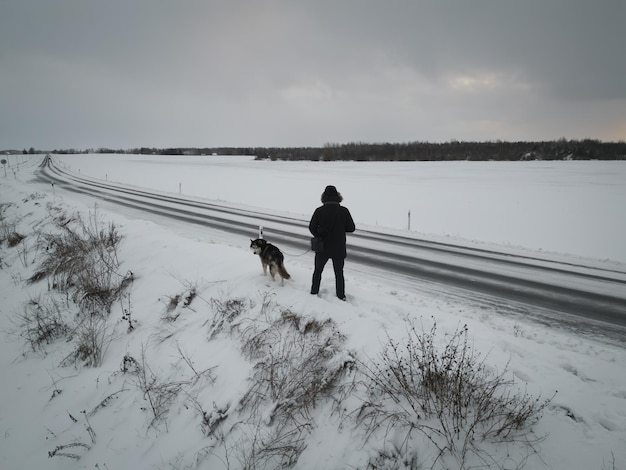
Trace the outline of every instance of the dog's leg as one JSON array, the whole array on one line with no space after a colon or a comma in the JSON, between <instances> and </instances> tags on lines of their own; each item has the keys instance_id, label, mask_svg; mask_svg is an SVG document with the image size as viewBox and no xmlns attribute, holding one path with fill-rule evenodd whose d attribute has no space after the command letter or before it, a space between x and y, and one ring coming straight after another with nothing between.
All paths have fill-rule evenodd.
<instances>
[{"instance_id":1,"label":"dog's leg","mask_svg":"<svg viewBox=\"0 0 626 470\"><path fill-rule=\"evenodd\" d=\"M279 275L281 276L281 285L284 286L284 280L286 279L290 279L291 277L284 267L284 266L281 262L277 267Z\"/></svg>"},{"instance_id":2,"label":"dog's leg","mask_svg":"<svg viewBox=\"0 0 626 470\"><path fill-rule=\"evenodd\" d=\"M267 263L264 262L266 261L261 260L262 265L263 269L263 274L264 276L267 275Z\"/></svg>"},{"instance_id":3,"label":"dog's leg","mask_svg":"<svg viewBox=\"0 0 626 470\"><path fill-rule=\"evenodd\" d=\"M270 266L270 273L272 281L272 282L275 280L276 268L274 263L271 263Z\"/></svg>"}]
</instances>

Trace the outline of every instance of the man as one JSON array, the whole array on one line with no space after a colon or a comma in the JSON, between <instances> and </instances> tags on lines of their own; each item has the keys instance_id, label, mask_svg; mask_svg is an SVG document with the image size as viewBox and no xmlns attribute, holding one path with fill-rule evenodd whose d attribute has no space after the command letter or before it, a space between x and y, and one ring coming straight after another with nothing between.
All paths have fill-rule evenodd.
<instances>
[{"instance_id":1,"label":"man","mask_svg":"<svg viewBox=\"0 0 626 470\"><path fill-rule=\"evenodd\" d=\"M346 248L346 232L355 232L355 224L348 209L340 205L343 199L341 195L334 186L329 185L325 189L321 197L323 205L317 208L314 212L309 225L309 230L314 237L321 237L324 241L324 250L315 254L315 266L312 281L311 294L318 294L323 270L328 260L332 259L335 276L336 294L339 299L346 301L344 276L343 272L344 262L347 255Z\"/></svg>"}]
</instances>

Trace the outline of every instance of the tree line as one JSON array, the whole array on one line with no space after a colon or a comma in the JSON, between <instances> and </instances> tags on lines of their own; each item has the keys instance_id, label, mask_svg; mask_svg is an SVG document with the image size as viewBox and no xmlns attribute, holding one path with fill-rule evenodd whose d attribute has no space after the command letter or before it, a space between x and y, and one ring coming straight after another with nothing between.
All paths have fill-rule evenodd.
<instances>
[{"instance_id":1,"label":"tree line","mask_svg":"<svg viewBox=\"0 0 626 470\"><path fill-rule=\"evenodd\" d=\"M328 144L320 148L288 148L258 149L254 154L258 159L339 161L339 160L362 161L454 161L458 160L481 161L500 160L504 161L525 160L626 160L626 142L608 143L589 139L580 141L574 140L565 140L541 142L465 142L455 141L444 143L414 142L410 143L364 143Z\"/></svg>"},{"instance_id":2,"label":"tree line","mask_svg":"<svg viewBox=\"0 0 626 470\"><path fill-rule=\"evenodd\" d=\"M442 143L420 142L396 143L369 143L357 142L341 144L329 143L319 147L218 147L190 148L186 147L168 148L154 148L144 147L129 149L113 149L109 148L89 149L83 151L72 149L45 151L38 151L31 147L25 154L44 153L72 154L79 153L166 155L252 155L257 159L322 161L450 161L461 160L476 161L555 160L626 160L626 142L603 142L595 139L573 140L560 139L553 141L528 142L490 141L481 142L453 141Z\"/></svg>"},{"instance_id":3,"label":"tree line","mask_svg":"<svg viewBox=\"0 0 626 470\"><path fill-rule=\"evenodd\" d=\"M173 148L163 149L147 148L133 149L129 153L175 155L252 155L259 159L298 161L302 160L311 161L449 161L460 160L479 161L500 160L504 161L527 160L626 160L626 142L603 142L591 139L579 140L568 140L562 139L554 141L530 142L508 142L504 141L482 142L468 142L454 141L443 143L417 142L403 143L366 143L326 144L321 147L239 147Z\"/></svg>"}]
</instances>

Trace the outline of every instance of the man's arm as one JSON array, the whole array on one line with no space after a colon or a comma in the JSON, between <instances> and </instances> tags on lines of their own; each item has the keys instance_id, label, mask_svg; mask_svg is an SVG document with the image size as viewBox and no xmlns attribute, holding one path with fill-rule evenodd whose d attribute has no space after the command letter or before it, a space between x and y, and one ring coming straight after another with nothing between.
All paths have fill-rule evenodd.
<instances>
[{"instance_id":1,"label":"man's arm","mask_svg":"<svg viewBox=\"0 0 626 470\"><path fill-rule=\"evenodd\" d=\"M314 212L309 224L309 229L310 233L314 236L318 236L317 231L318 226L319 222L319 216L317 208Z\"/></svg>"},{"instance_id":2,"label":"man's arm","mask_svg":"<svg viewBox=\"0 0 626 470\"><path fill-rule=\"evenodd\" d=\"M354 232L355 230L355 224L351 215L348 209L346 208L345 207L347 218L346 216L345 232Z\"/></svg>"}]
</instances>

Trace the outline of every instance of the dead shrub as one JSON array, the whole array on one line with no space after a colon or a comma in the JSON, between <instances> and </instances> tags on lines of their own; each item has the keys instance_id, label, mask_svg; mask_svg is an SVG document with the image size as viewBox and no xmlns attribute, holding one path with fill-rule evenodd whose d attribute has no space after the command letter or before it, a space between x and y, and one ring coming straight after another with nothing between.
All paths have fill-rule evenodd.
<instances>
[{"instance_id":1,"label":"dead shrub","mask_svg":"<svg viewBox=\"0 0 626 470\"><path fill-rule=\"evenodd\" d=\"M357 422L365 428L368 439L384 430L386 435L393 429L404 434L402 452L409 452L412 435L417 430L437 448L437 455L432 463L433 467L441 458L452 457L459 468L466 468L471 457L487 468L499 468L499 458L484 451L484 443L520 442L531 445L541 438L530 439L530 427L539 420L550 400L531 396L506 377L506 369L501 373L491 372L479 354L468 344L467 326L457 329L440 348L436 336L436 322L429 332L418 332L414 324L409 323L407 338L401 343L389 338L377 360L360 364L366 380L362 384L365 397L356 413Z\"/></svg>"},{"instance_id":2,"label":"dead shrub","mask_svg":"<svg viewBox=\"0 0 626 470\"><path fill-rule=\"evenodd\" d=\"M241 415L247 416L251 435L248 449L241 457L248 468L282 467L287 468L295 465L299 456L306 446L306 437L314 427L313 410L322 403L337 401L336 397L342 389L342 379L355 363L353 357L344 350L345 338L331 320L320 322L303 318L288 310L282 310L276 320L266 322L256 321L241 331L242 349L245 356L254 361L253 373L250 379L250 387L239 402L238 410Z\"/></svg>"},{"instance_id":3,"label":"dead shrub","mask_svg":"<svg viewBox=\"0 0 626 470\"><path fill-rule=\"evenodd\" d=\"M63 214L54 218L57 232L43 234L41 238L46 255L38 270L30 277L29 282L34 283L46 278L50 278L50 288L65 292L71 292L73 301L86 311L96 310L110 313L111 307L132 280L132 274L122 275L118 273L119 263L117 252L121 237L114 223L110 223L105 226L98 220L97 213L93 212L86 223L80 216L68 218Z\"/></svg>"},{"instance_id":4,"label":"dead shrub","mask_svg":"<svg viewBox=\"0 0 626 470\"><path fill-rule=\"evenodd\" d=\"M84 366L91 367L97 367L101 365L104 357L104 354L112 338L106 318L96 313L92 313L83 318L72 333L69 340L74 340L74 349L69 355L65 357L61 363L62 366L68 366L74 364L80 363Z\"/></svg>"},{"instance_id":5,"label":"dead shrub","mask_svg":"<svg viewBox=\"0 0 626 470\"><path fill-rule=\"evenodd\" d=\"M50 344L57 339L65 336L70 330L67 319L64 317L62 307L54 298L46 298L44 299L31 299L24 307L24 312L18 316L16 323L17 334L28 342L34 351L42 348L44 344Z\"/></svg>"},{"instance_id":6,"label":"dead shrub","mask_svg":"<svg viewBox=\"0 0 626 470\"><path fill-rule=\"evenodd\" d=\"M181 314L183 309L191 309L191 305L198 294L196 286L192 286L186 291L167 298L169 299L166 305L166 309L162 319L168 322L175 322Z\"/></svg>"},{"instance_id":7,"label":"dead shrub","mask_svg":"<svg viewBox=\"0 0 626 470\"><path fill-rule=\"evenodd\" d=\"M244 299L238 299L236 298L223 300L215 299L211 299L210 303L214 314L209 327L209 338L213 338L217 335L225 330L244 312L250 308L250 303Z\"/></svg>"}]
</instances>

